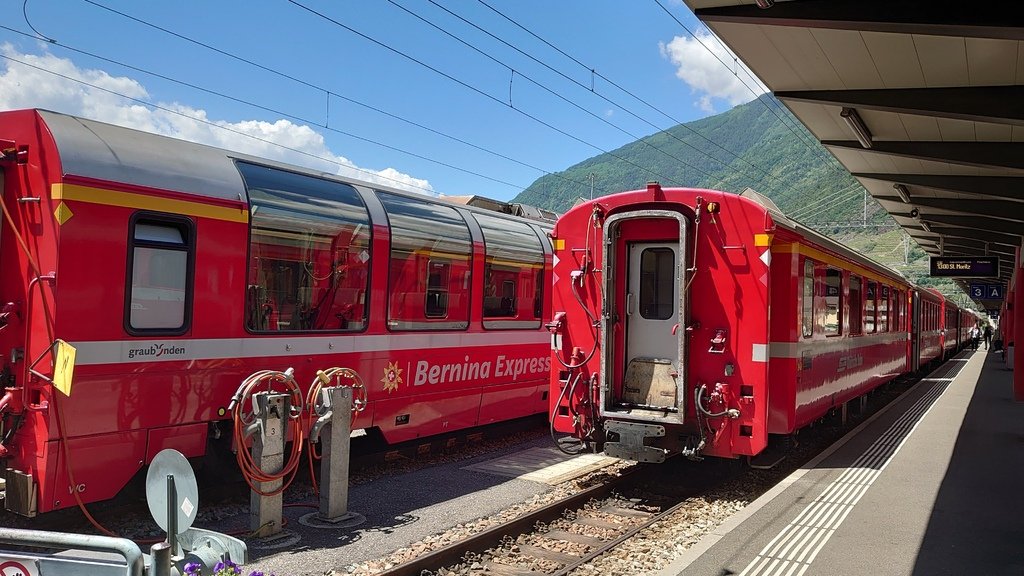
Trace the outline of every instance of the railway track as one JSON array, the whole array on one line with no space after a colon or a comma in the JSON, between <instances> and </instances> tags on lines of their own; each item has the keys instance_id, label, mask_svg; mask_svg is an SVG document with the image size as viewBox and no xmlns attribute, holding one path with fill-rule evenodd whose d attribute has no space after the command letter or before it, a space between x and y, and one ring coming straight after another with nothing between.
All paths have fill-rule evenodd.
<instances>
[{"instance_id":1,"label":"railway track","mask_svg":"<svg viewBox=\"0 0 1024 576\"><path fill-rule=\"evenodd\" d=\"M606 477L600 484L509 521L500 523L481 532L399 564L391 562L392 568L374 573L386 576L453 575L533 575L602 574L607 570L599 565L610 557L629 558L632 554L629 542L639 538L657 542L659 532L670 533L675 525L692 522L711 525L717 521L704 515L708 508L741 508L837 440L852 427L889 403L917 381L917 377L902 378L873 392L866 412L848 415L850 419L844 426L840 411L805 431L779 464L769 469L750 468L733 461L710 459L698 463L676 458L660 465L640 465L620 477ZM651 548L649 542L640 548Z\"/></svg>"},{"instance_id":2,"label":"railway track","mask_svg":"<svg viewBox=\"0 0 1024 576\"><path fill-rule=\"evenodd\" d=\"M441 573L448 566L455 572L465 569L477 574L510 575L564 575L604 554L675 511L689 498L737 471L736 467L723 464L678 461L657 466L638 465L573 495L523 515L513 521L501 524L386 571L384 576L418 576L423 573ZM670 469L677 469L691 479L685 488L660 482Z\"/></svg>"}]
</instances>

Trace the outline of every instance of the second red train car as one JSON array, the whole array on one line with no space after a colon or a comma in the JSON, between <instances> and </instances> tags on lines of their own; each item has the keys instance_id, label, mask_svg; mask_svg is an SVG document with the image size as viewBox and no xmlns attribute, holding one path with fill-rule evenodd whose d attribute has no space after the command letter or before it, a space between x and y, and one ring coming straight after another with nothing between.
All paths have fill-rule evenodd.
<instances>
[{"instance_id":1,"label":"second red train car","mask_svg":"<svg viewBox=\"0 0 1024 576\"><path fill-rule=\"evenodd\" d=\"M942 354L942 296L915 288L901 275L784 216L771 202L750 190L740 195L711 190L663 188L654 182L647 189L608 196L575 206L558 221L553 232L555 251L552 335L553 371L550 394L553 430L569 434L610 455L655 463L674 453L728 457L757 455L767 448L770 435L789 435L852 399ZM926 320L916 327L911 320L916 311Z\"/></svg>"}]
</instances>

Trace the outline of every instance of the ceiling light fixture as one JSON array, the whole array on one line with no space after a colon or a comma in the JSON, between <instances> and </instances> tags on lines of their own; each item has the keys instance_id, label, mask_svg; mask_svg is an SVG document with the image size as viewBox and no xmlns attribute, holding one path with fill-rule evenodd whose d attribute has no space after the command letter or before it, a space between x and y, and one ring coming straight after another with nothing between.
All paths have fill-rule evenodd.
<instances>
[{"instance_id":1,"label":"ceiling light fixture","mask_svg":"<svg viewBox=\"0 0 1024 576\"><path fill-rule=\"evenodd\" d=\"M863 148L869 149L873 147L872 134L855 109L846 107L842 107L840 115L848 124Z\"/></svg>"},{"instance_id":2,"label":"ceiling light fixture","mask_svg":"<svg viewBox=\"0 0 1024 576\"><path fill-rule=\"evenodd\" d=\"M901 200L905 203L909 204L910 202L909 192L906 186L900 183L896 183L892 185Z\"/></svg>"},{"instance_id":3,"label":"ceiling light fixture","mask_svg":"<svg viewBox=\"0 0 1024 576\"><path fill-rule=\"evenodd\" d=\"M931 233L932 231L929 224L925 221L921 221L920 223L925 232Z\"/></svg>"},{"instance_id":4,"label":"ceiling light fixture","mask_svg":"<svg viewBox=\"0 0 1024 576\"><path fill-rule=\"evenodd\" d=\"M771 8L775 4L774 0L755 0L756 5L761 9L766 9Z\"/></svg>"}]
</instances>

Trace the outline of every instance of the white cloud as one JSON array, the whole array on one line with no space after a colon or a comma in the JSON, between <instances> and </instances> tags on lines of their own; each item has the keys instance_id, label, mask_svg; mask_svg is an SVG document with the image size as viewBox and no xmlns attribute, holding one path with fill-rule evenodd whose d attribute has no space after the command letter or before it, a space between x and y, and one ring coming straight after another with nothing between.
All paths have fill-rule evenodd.
<instances>
[{"instance_id":1,"label":"white cloud","mask_svg":"<svg viewBox=\"0 0 1024 576\"><path fill-rule=\"evenodd\" d=\"M659 43L659 47L663 56L668 59L677 67L676 76L685 82L699 98L694 104L706 112L714 112L714 100L725 100L731 107L752 100L757 96L767 92L767 88L763 86L743 64L709 32L699 30L694 37L675 37L669 44Z\"/></svg>"},{"instance_id":2,"label":"white cloud","mask_svg":"<svg viewBox=\"0 0 1024 576\"><path fill-rule=\"evenodd\" d=\"M234 122L210 119L205 111L177 103L156 103L161 108L152 108L124 98L120 95L147 101L152 100L144 86L133 78L112 76L101 70L79 68L71 60L57 57L43 50L41 54L21 54L11 44L2 44L0 51L6 58L0 60L0 110L42 108L236 151L420 193L436 194L427 180L419 179L390 168L377 171L360 168L348 159L329 150L322 135L310 127L282 119L272 122L257 120Z\"/></svg>"}]
</instances>

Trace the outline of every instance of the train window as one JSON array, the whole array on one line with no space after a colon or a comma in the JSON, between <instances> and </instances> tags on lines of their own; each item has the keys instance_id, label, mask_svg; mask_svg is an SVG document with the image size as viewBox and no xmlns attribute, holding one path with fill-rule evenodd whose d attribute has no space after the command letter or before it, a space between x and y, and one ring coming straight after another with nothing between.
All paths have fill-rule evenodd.
<instances>
[{"instance_id":1,"label":"train window","mask_svg":"<svg viewBox=\"0 0 1024 576\"><path fill-rule=\"evenodd\" d=\"M369 277L368 268L370 257L370 227L367 209L355 189L347 184L257 165L239 162L238 168L245 182L249 197L251 217L250 257L246 303L246 327L253 331L357 331L365 328Z\"/></svg>"},{"instance_id":2,"label":"train window","mask_svg":"<svg viewBox=\"0 0 1024 576\"><path fill-rule=\"evenodd\" d=\"M874 333L876 330L876 307L877 283L873 281L867 281L864 299L864 304L863 327L864 333Z\"/></svg>"},{"instance_id":3,"label":"train window","mask_svg":"<svg viewBox=\"0 0 1024 576\"><path fill-rule=\"evenodd\" d=\"M483 281L482 315L485 328L539 328L541 324L541 307L543 295L543 274L544 254L541 239L528 224L504 219L489 215L473 213L473 217L481 227L485 243L485 271Z\"/></svg>"},{"instance_id":4,"label":"train window","mask_svg":"<svg viewBox=\"0 0 1024 576\"><path fill-rule=\"evenodd\" d=\"M842 331L842 322L840 302L841 294L841 271L829 267L826 271L825 282L825 306L824 333L827 335L839 335Z\"/></svg>"},{"instance_id":5,"label":"train window","mask_svg":"<svg viewBox=\"0 0 1024 576\"><path fill-rule=\"evenodd\" d=\"M878 300L877 313L878 332L889 332L891 327L889 316L890 304L890 288L887 286L881 286Z\"/></svg>"},{"instance_id":6,"label":"train window","mask_svg":"<svg viewBox=\"0 0 1024 576\"><path fill-rule=\"evenodd\" d=\"M131 282L127 307L127 328L134 333L145 333L180 334L186 330L188 318L187 304L190 300L192 239L190 223L182 219L142 216L133 221L128 276Z\"/></svg>"},{"instance_id":7,"label":"train window","mask_svg":"<svg viewBox=\"0 0 1024 576\"><path fill-rule=\"evenodd\" d=\"M671 248L647 248L641 253L640 262L640 291L638 305L638 309L641 316L646 319L666 320L672 317L675 311L676 297L674 292L676 269L674 253Z\"/></svg>"},{"instance_id":8,"label":"train window","mask_svg":"<svg viewBox=\"0 0 1024 576\"><path fill-rule=\"evenodd\" d=\"M802 336L806 338L813 336L814 316L814 303L813 299L814 289L814 262L807 258L804 265L804 271L802 291L802 309L801 324Z\"/></svg>"},{"instance_id":9,"label":"train window","mask_svg":"<svg viewBox=\"0 0 1024 576\"><path fill-rule=\"evenodd\" d=\"M391 232L391 249L388 312L388 326L395 330L431 330L464 329L469 326L469 306L472 241L468 226L456 209L421 198L414 198L388 192L376 191L388 215Z\"/></svg>"},{"instance_id":10,"label":"train window","mask_svg":"<svg viewBox=\"0 0 1024 576\"><path fill-rule=\"evenodd\" d=\"M863 329L862 322L863 300L862 302L862 281L860 277L851 275L849 281L849 295L848 304L850 313L849 324L849 330L851 335L857 335L862 334Z\"/></svg>"},{"instance_id":11,"label":"train window","mask_svg":"<svg viewBox=\"0 0 1024 576\"><path fill-rule=\"evenodd\" d=\"M896 319L898 331L907 331L908 328L906 320L907 310L906 293L902 291L895 291L894 306L893 314Z\"/></svg>"}]
</instances>

